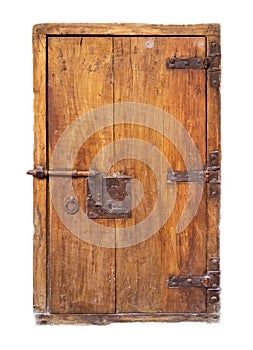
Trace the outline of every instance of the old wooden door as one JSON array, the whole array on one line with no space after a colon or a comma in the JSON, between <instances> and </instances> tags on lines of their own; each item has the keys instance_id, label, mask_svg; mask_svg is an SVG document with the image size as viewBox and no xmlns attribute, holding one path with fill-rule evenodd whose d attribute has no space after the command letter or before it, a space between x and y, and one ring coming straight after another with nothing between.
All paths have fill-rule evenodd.
<instances>
[{"instance_id":1,"label":"old wooden door","mask_svg":"<svg viewBox=\"0 0 253 350\"><path fill-rule=\"evenodd\" d=\"M126 321L218 320L219 304L219 249L218 245L220 140L219 135L219 106L220 50L218 25L175 26L123 25L49 25L35 25L33 36L34 57L35 135L34 170L29 172L34 176L34 306L38 323L102 323Z\"/></svg>"}]
</instances>

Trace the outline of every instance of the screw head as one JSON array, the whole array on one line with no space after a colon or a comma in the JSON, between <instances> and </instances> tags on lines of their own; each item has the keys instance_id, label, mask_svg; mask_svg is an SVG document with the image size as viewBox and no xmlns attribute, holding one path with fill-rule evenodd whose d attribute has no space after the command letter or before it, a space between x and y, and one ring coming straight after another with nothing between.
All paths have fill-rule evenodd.
<instances>
[{"instance_id":1,"label":"screw head","mask_svg":"<svg viewBox=\"0 0 253 350\"><path fill-rule=\"evenodd\" d=\"M217 258L212 258L211 261L213 264L218 264L219 263L219 259Z\"/></svg>"},{"instance_id":2,"label":"screw head","mask_svg":"<svg viewBox=\"0 0 253 350\"><path fill-rule=\"evenodd\" d=\"M218 297L213 295L210 299L211 303L214 303L218 302Z\"/></svg>"}]
</instances>

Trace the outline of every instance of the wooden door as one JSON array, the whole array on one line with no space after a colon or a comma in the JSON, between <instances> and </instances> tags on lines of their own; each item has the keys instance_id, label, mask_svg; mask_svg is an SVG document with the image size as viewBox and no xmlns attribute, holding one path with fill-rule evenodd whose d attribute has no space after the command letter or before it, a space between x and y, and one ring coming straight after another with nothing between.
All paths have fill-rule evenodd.
<instances>
[{"instance_id":1,"label":"wooden door","mask_svg":"<svg viewBox=\"0 0 253 350\"><path fill-rule=\"evenodd\" d=\"M34 305L38 323L101 323L129 321L218 320L219 302L219 246L218 242L220 141L219 132L219 108L220 50L218 25L183 26L107 25L51 25L34 26L35 149L34 161L34 210L35 233L34 238ZM116 195L113 203L91 191L101 191L102 177L106 187L110 182ZM118 181L123 180L126 185L123 197L117 194ZM101 182L92 182L98 172ZM89 203L94 199L95 205L89 210ZM123 210L123 201L128 208ZM116 212L111 208L116 204Z\"/></svg>"}]
</instances>

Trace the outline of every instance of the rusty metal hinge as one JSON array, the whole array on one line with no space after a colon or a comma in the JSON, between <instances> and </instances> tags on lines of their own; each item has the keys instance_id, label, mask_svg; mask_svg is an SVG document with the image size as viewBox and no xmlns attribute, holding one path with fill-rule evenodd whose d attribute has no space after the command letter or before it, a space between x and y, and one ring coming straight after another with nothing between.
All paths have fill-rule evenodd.
<instances>
[{"instance_id":1,"label":"rusty metal hinge","mask_svg":"<svg viewBox=\"0 0 253 350\"><path fill-rule=\"evenodd\" d=\"M217 304L219 304L221 287L220 289L220 278L219 257L212 257L209 261L209 265L210 269L205 275L199 276L195 275L187 276L177 276L175 275L167 277L166 284L169 288L206 288L207 294L207 303L208 309L214 311L218 311L218 307Z\"/></svg>"},{"instance_id":2,"label":"rusty metal hinge","mask_svg":"<svg viewBox=\"0 0 253 350\"><path fill-rule=\"evenodd\" d=\"M208 168L205 170L197 171L199 170L193 171L168 171L167 181L168 183L183 182L209 182L213 181L214 182L218 182L219 180L219 167L216 168L212 167L213 168Z\"/></svg>"},{"instance_id":3,"label":"rusty metal hinge","mask_svg":"<svg viewBox=\"0 0 253 350\"><path fill-rule=\"evenodd\" d=\"M214 198L218 198L220 191L220 174L219 155L219 151L212 151L209 155L209 160L207 165L204 170L179 171L168 171L167 176L167 182L170 183L195 182L201 182L208 183L209 197Z\"/></svg>"},{"instance_id":4,"label":"rusty metal hinge","mask_svg":"<svg viewBox=\"0 0 253 350\"><path fill-rule=\"evenodd\" d=\"M208 271L206 275L200 276L192 275L194 276L169 276L167 280L167 284L169 288L176 288L195 287L214 288L218 288L220 284L220 272L218 271Z\"/></svg>"},{"instance_id":5,"label":"rusty metal hinge","mask_svg":"<svg viewBox=\"0 0 253 350\"><path fill-rule=\"evenodd\" d=\"M203 58L194 57L184 58L177 57L167 58L166 61L166 68L169 69L195 69L218 70L220 67L220 54L211 54L207 57Z\"/></svg>"},{"instance_id":6,"label":"rusty metal hinge","mask_svg":"<svg viewBox=\"0 0 253 350\"><path fill-rule=\"evenodd\" d=\"M210 41L209 52L208 56L203 58L199 57L170 57L166 59L166 67L168 70L183 69L206 69L209 74L208 80L209 78L210 87L215 88L219 88L220 84L220 71L221 57L219 41Z\"/></svg>"},{"instance_id":7,"label":"rusty metal hinge","mask_svg":"<svg viewBox=\"0 0 253 350\"><path fill-rule=\"evenodd\" d=\"M166 68L169 69L207 69L209 65L208 58L202 58L194 57L184 58L172 57L166 59Z\"/></svg>"},{"instance_id":8,"label":"rusty metal hinge","mask_svg":"<svg viewBox=\"0 0 253 350\"><path fill-rule=\"evenodd\" d=\"M217 257L213 257L209 259L209 271L204 275L199 276L195 275L189 276L184 276L172 275L167 278L166 282L168 287L171 288L177 288L196 287L209 288L216 289L220 287L220 269L219 258Z\"/></svg>"}]
</instances>

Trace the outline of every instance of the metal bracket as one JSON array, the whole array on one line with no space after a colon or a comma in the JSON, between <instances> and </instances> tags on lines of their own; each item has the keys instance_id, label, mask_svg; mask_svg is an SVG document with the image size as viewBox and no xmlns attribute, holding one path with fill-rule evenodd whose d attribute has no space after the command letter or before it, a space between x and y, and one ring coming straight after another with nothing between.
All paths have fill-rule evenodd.
<instances>
[{"instance_id":1,"label":"metal bracket","mask_svg":"<svg viewBox=\"0 0 253 350\"><path fill-rule=\"evenodd\" d=\"M203 170L179 171L168 171L167 176L167 182L170 183L195 182L201 182L208 183L208 192L210 198L218 198L220 193L220 174L219 155L219 151L212 151L209 155L209 160L207 165L205 169Z\"/></svg>"},{"instance_id":2,"label":"metal bracket","mask_svg":"<svg viewBox=\"0 0 253 350\"><path fill-rule=\"evenodd\" d=\"M220 290L221 292L220 285L219 257L212 257L209 261L209 265L210 269L215 269L213 270L209 270L206 275L200 276L192 275L194 276L169 276L166 281L168 288L206 288L206 292L207 312L219 312Z\"/></svg>"},{"instance_id":3,"label":"metal bracket","mask_svg":"<svg viewBox=\"0 0 253 350\"><path fill-rule=\"evenodd\" d=\"M94 172L87 180L87 189L86 212L87 216L92 219L103 218L127 218L131 217L131 204L130 183L131 177L122 175L111 176L107 177L103 174L98 172Z\"/></svg>"},{"instance_id":4,"label":"metal bracket","mask_svg":"<svg viewBox=\"0 0 253 350\"><path fill-rule=\"evenodd\" d=\"M206 58L199 58L195 57L187 58L181 58L173 57L171 58L167 58L166 63L166 68L169 69L207 69L208 65L208 59Z\"/></svg>"},{"instance_id":5,"label":"metal bracket","mask_svg":"<svg viewBox=\"0 0 253 350\"><path fill-rule=\"evenodd\" d=\"M213 288L217 288L220 284L220 272L218 271L209 271L206 275L202 276L169 276L167 280L167 284L169 288L176 288L195 287Z\"/></svg>"},{"instance_id":6,"label":"metal bracket","mask_svg":"<svg viewBox=\"0 0 253 350\"><path fill-rule=\"evenodd\" d=\"M179 69L203 69L207 70L210 87L215 88L220 88L220 67L221 61L220 46L219 42L214 40L210 42L209 47L209 52L208 56L203 58L195 57L189 57L185 58L177 57L170 57L166 59L166 67L168 70Z\"/></svg>"},{"instance_id":7,"label":"metal bracket","mask_svg":"<svg viewBox=\"0 0 253 350\"><path fill-rule=\"evenodd\" d=\"M199 69L212 70L216 70L220 69L220 54L218 53L209 53L211 54L207 57L203 58L194 57L184 58L177 57L167 58L166 61L166 68L170 70L173 69Z\"/></svg>"},{"instance_id":8,"label":"metal bracket","mask_svg":"<svg viewBox=\"0 0 253 350\"><path fill-rule=\"evenodd\" d=\"M221 79L220 74L221 76L220 71L211 71L210 74L209 78L210 80L210 87L215 88L219 88L220 86L220 81Z\"/></svg>"},{"instance_id":9,"label":"metal bracket","mask_svg":"<svg viewBox=\"0 0 253 350\"><path fill-rule=\"evenodd\" d=\"M188 171L190 172L184 171L168 171L167 176L167 181L168 183L187 182L208 182L215 181L215 182L219 181L219 174L218 169L210 168L205 169L207 170L197 171Z\"/></svg>"}]
</instances>

